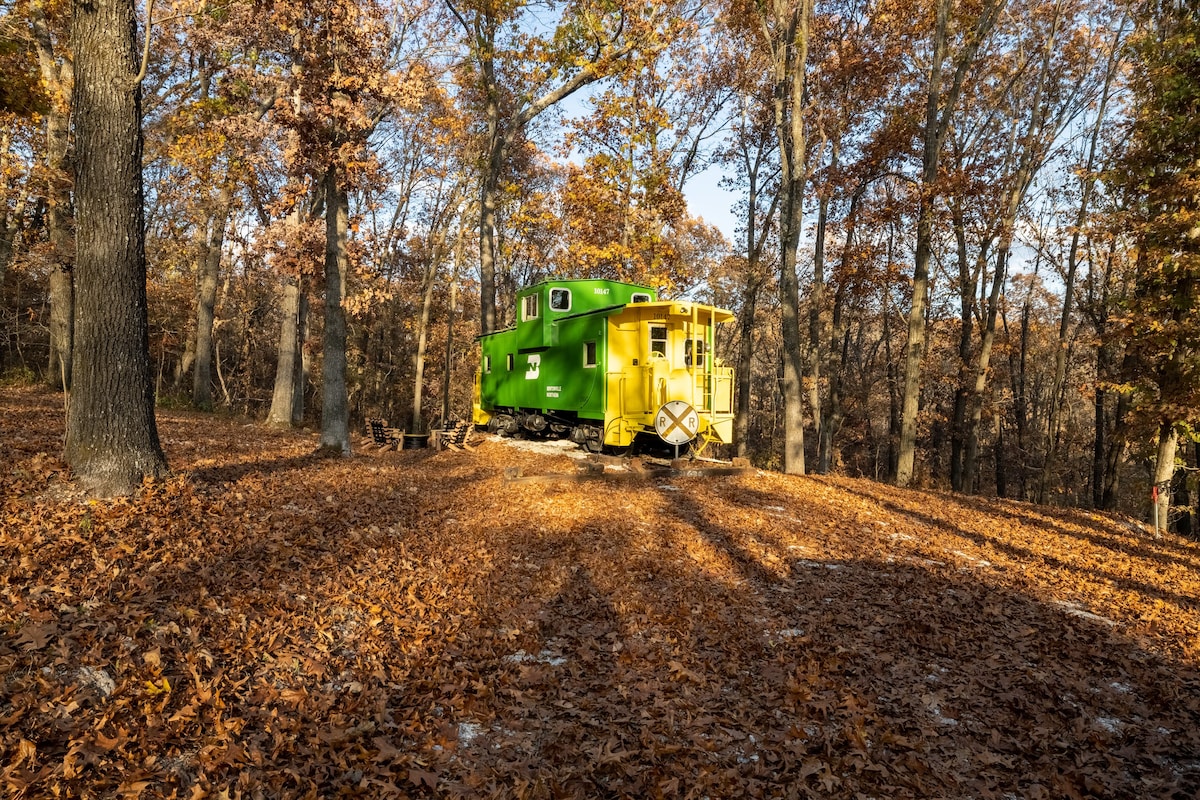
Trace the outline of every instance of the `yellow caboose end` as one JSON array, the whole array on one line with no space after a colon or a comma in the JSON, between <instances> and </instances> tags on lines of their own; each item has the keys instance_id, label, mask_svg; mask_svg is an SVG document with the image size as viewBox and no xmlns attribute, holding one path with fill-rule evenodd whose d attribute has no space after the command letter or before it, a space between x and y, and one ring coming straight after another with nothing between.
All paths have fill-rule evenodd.
<instances>
[{"instance_id":1,"label":"yellow caboose end","mask_svg":"<svg viewBox=\"0 0 1200 800\"><path fill-rule=\"evenodd\" d=\"M715 362L716 325L733 320L731 311L697 303L676 301L633 303L608 318L607 400L604 443L616 448L629 446L637 434L657 435L669 444L679 444L699 437L698 444L710 442L729 443L733 438L734 371Z\"/></svg>"}]
</instances>

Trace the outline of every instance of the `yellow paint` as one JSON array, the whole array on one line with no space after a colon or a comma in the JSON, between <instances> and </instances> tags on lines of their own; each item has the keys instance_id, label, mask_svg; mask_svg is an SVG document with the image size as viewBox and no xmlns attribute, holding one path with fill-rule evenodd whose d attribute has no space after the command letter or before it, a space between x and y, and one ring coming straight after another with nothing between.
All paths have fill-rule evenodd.
<instances>
[{"instance_id":1,"label":"yellow paint","mask_svg":"<svg viewBox=\"0 0 1200 800\"><path fill-rule=\"evenodd\" d=\"M477 370L475 376L475 380L473 392L473 401L472 420L475 425L487 425L490 421L492 415L481 407L481 381L482 379L481 370Z\"/></svg>"},{"instance_id":2,"label":"yellow paint","mask_svg":"<svg viewBox=\"0 0 1200 800\"><path fill-rule=\"evenodd\" d=\"M608 396L605 424L605 445L626 447L638 432L653 429L654 418L660 406L672 400L689 402L699 412L701 436L726 444L733 439L733 369L713 365L714 354L709 346L703 365L685 363L685 343L688 338L708 343L716 340L710 326L733 320L730 311L686 302L656 302L631 306L610 317L608 333L609 356L607 382ZM665 356L650 351L650 328L652 324L667 325L667 352Z\"/></svg>"}]
</instances>

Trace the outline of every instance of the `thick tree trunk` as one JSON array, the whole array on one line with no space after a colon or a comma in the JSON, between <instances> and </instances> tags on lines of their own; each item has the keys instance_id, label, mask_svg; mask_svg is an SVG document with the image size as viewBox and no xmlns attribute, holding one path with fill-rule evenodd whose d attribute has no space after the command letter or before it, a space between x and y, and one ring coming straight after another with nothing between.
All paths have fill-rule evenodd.
<instances>
[{"instance_id":1,"label":"thick tree trunk","mask_svg":"<svg viewBox=\"0 0 1200 800\"><path fill-rule=\"evenodd\" d=\"M347 326L343 300L348 261L346 249L348 230L348 199L338 182L337 168L331 164L325 173L326 218L325 293L325 319L322 343L322 404L320 450L326 454L348 456L351 452L349 433L349 401L347 387L347 361L346 354Z\"/></svg>"},{"instance_id":2,"label":"thick tree trunk","mask_svg":"<svg viewBox=\"0 0 1200 800\"><path fill-rule=\"evenodd\" d=\"M93 491L106 494L133 492L146 477L161 477L168 470L156 429L148 338L144 238L140 85L133 80L139 69L135 4L130 0L78 0L73 5L71 37L76 75L75 97L76 175L77 306L71 394L67 418L65 457L81 482Z\"/></svg>"},{"instance_id":3,"label":"thick tree trunk","mask_svg":"<svg viewBox=\"0 0 1200 800\"><path fill-rule=\"evenodd\" d=\"M284 285L281 305L282 321L277 350L277 364L272 403L267 420L268 424L279 426L288 426L294 423L295 413L296 386L299 382L301 358L300 353L300 314L303 291L299 280L290 280Z\"/></svg>"},{"instance_id":4,"label":"thick tree trunk","mask_svg":"<svg viewBox=\"0 0 1200 800\"><path fill-rule=\"evenodd\" d=\"M216 208L209 218L201 235L201 243L197 257L198 284L196 314L196 338L192 398L193 407L203 410L211 410L213 406L211 385L212 381L213 330L215 314L215 306L224 239L232 202L232 192L228 185L222 189Z\"/></svg>"}]
</instances>

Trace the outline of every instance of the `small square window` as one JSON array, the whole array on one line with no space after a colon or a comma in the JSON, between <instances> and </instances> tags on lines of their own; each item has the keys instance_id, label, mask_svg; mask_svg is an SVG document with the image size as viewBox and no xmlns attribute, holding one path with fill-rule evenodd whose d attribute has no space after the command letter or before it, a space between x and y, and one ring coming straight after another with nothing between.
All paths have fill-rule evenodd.
<instances>
[{"instance_id":1,"label":"small square window","mask_svg":"<svg viewBox=\"0 0 1200 800\"><path fill-rule=\"evenodd\" d=\"M539 313L539 295L535 293L526 295L523 299L522 308L522 319L527 321L538 317Z\"/></svg>"},{"instance_id":2,"label":"small square window","mask_svg":"<svg viewBox=\"0 0 1200 800\"><path fill-rule=\"evenodd\" d=\"M550 291L549 305L551 310L556 311L569 311L571 307L571 290L564 288L552 288Z\"/></svg>"},{"instance_id":3,"label":"small square window","mask_svg":"<svg viewBox=\"0 0 1200 800\"><path fill-rule=\"evenodd\" d=\"M594 341L588 341L584 343L584 367L593 367L597 366L597 343Z\"/></svg>"},{"instance_id":4,"label":"small square window","mask_svg":"<svg viewBox=\"0 0 1200 800\"><path fill-rule=\"evenodd\" d=\"M667 326L663 325L650 325L650 354L657 353L666 357L667 351L667 343L668 339Z\"/></svg>"},{"instance_id":5,"label":"small square window","mask_svg":"<svg viewBox=\"0 0 1200 800\"><path fill-rule=\"evenodd\" d=\"M652 302L651 294L646 293L633 293L630 302L633 303L645 303Z\"/></svg>"}]
</instances>

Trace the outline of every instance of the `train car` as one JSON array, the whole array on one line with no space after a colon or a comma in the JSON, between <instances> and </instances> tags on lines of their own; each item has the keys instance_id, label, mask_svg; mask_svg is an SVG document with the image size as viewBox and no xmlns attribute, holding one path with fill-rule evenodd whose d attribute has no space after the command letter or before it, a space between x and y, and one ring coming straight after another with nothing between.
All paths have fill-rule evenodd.
<instances>
[{"instance_id":1,"label":"train car","mask_svg":"<svg viewBox=\"0 0 1200 800\"><path fill-rule=\"evenodd\" d=\"M610 280L552 280L524 289L516 296L516 321L513 327L481 336L481 360L475 386L474 423L505 434L525 433L570 438L591 450L625 451L637 442L659 442L680 449L733 441L733 370L715 362L714 345L717 326L734 318L730 311L690 301L660 301L651 288Z\"/></svg>"}]
</instances>

